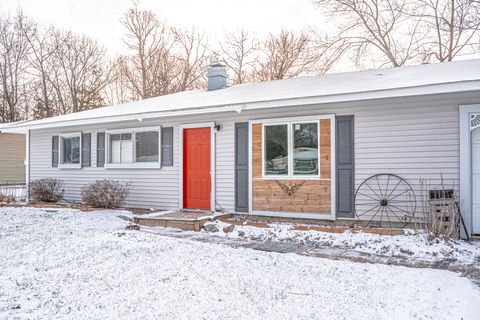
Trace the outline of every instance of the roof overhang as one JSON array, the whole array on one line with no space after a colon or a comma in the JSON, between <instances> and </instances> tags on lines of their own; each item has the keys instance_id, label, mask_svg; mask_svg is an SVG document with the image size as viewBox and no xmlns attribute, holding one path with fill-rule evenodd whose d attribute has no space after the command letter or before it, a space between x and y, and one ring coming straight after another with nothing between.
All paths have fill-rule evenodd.
<instances>
[{"instance_id":1,"label":"roof overhang","mask_svg":"<svg viewBox=\"0 0 480 320\"><path fill-rule=\"evenodd\" d=\"M237 106L227 106L223 107L216 107L193 109L189 109L174 111L139 113L126 115L98 117L83 119L79 119L47 123L36 123L36 121L32 121L21 125L4 127L0 129L0 132L13 132L23 133L29 130L56 128L85 125L131 121L135 121L142 122L143 120L161 118L190 115L211 114L226 112L241 112L241 107Z\"/></svg>"},{"instance_id":2,"label":"roof overhang","mask_svg":"<svg viewBox=\"0 0 480 320\"><path fill-rule=\"evenodd\" d=\"M199 107L168 111L138 113L123 115L106 116L46 122L38 121L28 121L16 124L8 125L0 129L1 132L23 133L29 130L66 127L73 126L131 121L141 121L149 119L155 119L193 115L212 114L234 112L238 113L263 109L287 107L328 104L354 101L383 99L425 95L457 93L476 91L480 91L480 80L470 80L457 82L436 84L390 89L317 96L303 97L275 100L243 102L230 105Z\"/></svg>"}]
</instances>

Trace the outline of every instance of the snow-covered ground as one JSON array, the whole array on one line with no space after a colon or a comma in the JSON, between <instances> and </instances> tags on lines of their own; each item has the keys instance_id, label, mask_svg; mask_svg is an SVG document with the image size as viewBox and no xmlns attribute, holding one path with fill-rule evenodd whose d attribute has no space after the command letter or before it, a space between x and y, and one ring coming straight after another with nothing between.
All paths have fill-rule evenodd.
<instances>
[{"instance_id":1,"label":"snow-covered ground","mask_svg":"<svg viewBox=\"0 0 480 320\"><path fill-rule=\"evenodd\" d=\"M269 253L248 249L163 236L124 229L128 222L117 217L125 212L103 211L86 213L67 209L51 210L27 208L0 208L0 318L39 319L61 318L104 319L383 319L479 319L478 306L480 302L480 290L469 280L449 271L410 268L329 260L292 254Z\"/></svg>"},{"instance_id":2,"label":"snow-covered ground","mask_svg":"<svg viewBox=\"0 0 480 320\"><path fill-rule=\"evenodd\" d=\"M439 239L429 240L426 233L406 232L406 235L397 236L379 235L367 233L354 233L347 231L341 234L316 231L312 230L305 231L293 230L290 224L271 224L269 228L260 228L248 226L235 226L233 231L228 233L223 232L224 228L230 225L219 221L207 223L213 225L218 232L212 233L217 236L233 239L246 239L266 241L292 242L302 244L352 250L356 252L394 257L403 257L420 261L434 261L447 260L461 264L480 264L480 242L468 242L461 240L447 240Z\"/></svg>"}]
</instances>

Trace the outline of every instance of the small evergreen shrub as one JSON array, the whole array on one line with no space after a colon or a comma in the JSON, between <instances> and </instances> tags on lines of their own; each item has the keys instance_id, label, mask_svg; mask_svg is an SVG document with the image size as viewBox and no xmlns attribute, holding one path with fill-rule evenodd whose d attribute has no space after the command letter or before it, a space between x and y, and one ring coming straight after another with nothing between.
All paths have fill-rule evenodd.
<instances>
[{"instance_id":1,"label":"small evergreen shrub","mask_svg":"<svg viewBox=\"0 0 480 320\"><path fill-rule=\"evenodd\" d=\"M30 183L30 194L35 201L39 201L53 203L59 202L63 198L64 192L64 185L61 179L54 178L48 177L50 178L43 178L35 180Z\"/></svg>"},{"instance_id":2,"label":"small evergreen shrub","mask_svg":"<svg viewBox=\"0 0 480 320\"><path fill-rule=\"evenodd\" d=\"M108 179L104 179L102 180L97 180L83 187L81 192L82 196L82 202L90 206L105 208L112 208L110 209L121 207L126 200L129 194L129 185L125 183L114 180Z\"/></svg>"}]
</instances>

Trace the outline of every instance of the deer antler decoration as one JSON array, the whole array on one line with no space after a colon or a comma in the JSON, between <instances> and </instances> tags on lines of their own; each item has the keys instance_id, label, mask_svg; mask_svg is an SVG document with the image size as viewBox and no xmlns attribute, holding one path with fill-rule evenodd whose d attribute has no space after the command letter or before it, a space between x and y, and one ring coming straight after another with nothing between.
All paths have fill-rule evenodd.
<instances>
[{"instance_id":1,"label":"deer antler decoration","mask_svg":"<svg viewBox=\"0 0 480 320\"><path fill-rule=\"evenodd\" d=\"M278 185L288 196L292 196L293 195L302 187L305 182L303 179L302 181L289 186L285 183L280 182L279 180L275 180L275 181Z\"/></svg>"}]
</instances>

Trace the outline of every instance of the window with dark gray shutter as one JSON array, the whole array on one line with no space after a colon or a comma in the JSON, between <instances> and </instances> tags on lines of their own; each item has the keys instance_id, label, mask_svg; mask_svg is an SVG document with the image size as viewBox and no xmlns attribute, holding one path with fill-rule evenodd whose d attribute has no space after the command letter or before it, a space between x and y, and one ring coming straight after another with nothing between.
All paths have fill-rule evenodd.
<instances>
[{"instance_id":1,"label":"window with dark gray shutter","mask_svg":"<svg viewBox=\"0 0 480 320\"><path fill-rule=\"evenodd\" d=\"M173 127L165 127L167 128L162 128L161 140L161 148L162 156L161 160L162 162L162 166L173 166Z\"/></svg>"},{"instance_id":2,"label":"window with dark gray shutter","mask_svg":"<svg viewBox=\"0 0 480 320\"><path fill-rule=\"evenodd\" d=\"M52 136L52 167L58 167L59 155L59 136Z\"/></svg>"},{"instance_id":3,"label":"window with dark gray shutter","mask_svg":"<svg viewBox=\"0 0 480 320\"><path fill-rule=\"evenodd\" d=\"M91 133L82 133L82 167L91 167Z\"/></svg>"},{"instance_id":4,"label":"window with dark gray shutter","mask_svg":"<svg viewBox=\"0 0 480 320\"><path fill-rule=\"evenodd\" d=\"M104 167L105 163L105 132L101 132L97 133L97 167Z\"/></svg>"}]
</instances>

